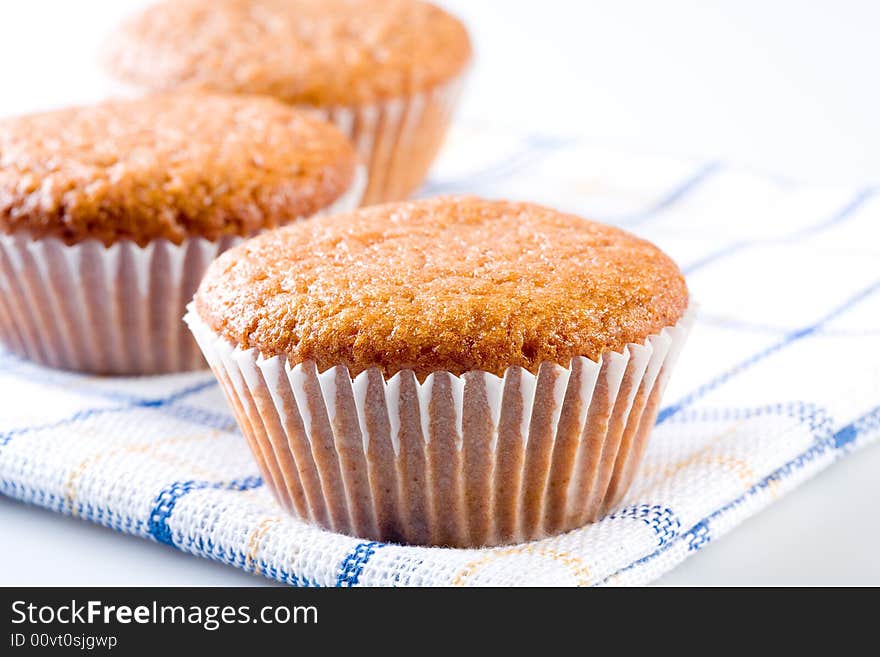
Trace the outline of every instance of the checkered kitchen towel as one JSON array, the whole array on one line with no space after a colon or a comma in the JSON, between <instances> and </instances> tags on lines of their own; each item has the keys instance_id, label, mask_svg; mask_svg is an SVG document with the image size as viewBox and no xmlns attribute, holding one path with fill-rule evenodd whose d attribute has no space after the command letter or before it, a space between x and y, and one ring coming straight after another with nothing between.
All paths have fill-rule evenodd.
<instances>
[{"instance_id":1,"label":"checkered kitchen towel","mask_svg":"<svg viewBox=\"0 0 880 657\"><path fill-rule=\"evenodd\" d=\"M425 194L463 192L536 201L623 226L657 243L680 263L702 312L674 374L639 476L621 506L597 524L549 540L499 549L465 550L408 547L364 541L317 530L285 515L267 491L212 377L208 372L140 379L96 378L42 369L0 351L0 493L297 585L639 584L658 576L837 459L880 436L880 201L870 189L798 185L722 164L637 156L567 139L499 134L473 127L456 132Z\"/></svg>"}]
</instances>

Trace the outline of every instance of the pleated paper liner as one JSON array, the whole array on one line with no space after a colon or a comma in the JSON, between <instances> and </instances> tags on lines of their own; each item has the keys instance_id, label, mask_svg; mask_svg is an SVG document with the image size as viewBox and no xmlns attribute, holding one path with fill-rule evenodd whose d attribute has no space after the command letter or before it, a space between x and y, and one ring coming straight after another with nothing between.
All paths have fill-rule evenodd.
<instances>
[{"instance_id":1,"label":"pleated paper liner","mask_svg":"<svg viewBox=\"0 0 880 657\"><path fill-rule=\"evenodd\" d=\"M351 141L369 170L369 178L363 201L364 205L406 199L422 184L443 142L462 88L465 75L461 74L450 81L409 97L397 98L374 104L357 106L340 106L329 108L309 108L319 116L335 124Z\"/></svg>"},{"instance_id":2,"label":"pleated paper liner","mask_svg":"<svg viewBox=\"0 0 880 657\"><path fill-rule=\"evenodd\" d=\"M203 358L181 318L209 263L224 251L244 240L238 237L225 237L217 241L191 237L178 245L158 239L142 247L126 239L107 247L95 239L68 245L56 238L31 239L29 233L0 234L0 341L13 352L41 364L62 369L117 375L142 375L186 371L205 367ZM360 169L350 190L317 215L351 210L359 205L366 177Z\"/></svg>"},{"instance_id":3,"label":"pleated paper liner","mask_svg":"<svg viewBox=\"0 0 880 657\"><path fill-rule=\"evenodd\" d=\"M677 324L619 352L606 352L597 363L579 356L567 367L542 363L537 376L519 367L509 367L502 379L484 371L471 371L459 376L441 370L419 382L411 371L403 371L386 380L379 369L368 369L352 379L346 367L338 366L320 373L310 361L291 367L284 356L265 358L255 349L243 350L215 334L190 307L185 319L220 382L267 485L288 511L327 529L372 540L459 547L493 546L521 542L561 533L597 520L623 496L635 474L656 418L664 388L693 321L692 307Z\"/></svg>"}]
</instances>

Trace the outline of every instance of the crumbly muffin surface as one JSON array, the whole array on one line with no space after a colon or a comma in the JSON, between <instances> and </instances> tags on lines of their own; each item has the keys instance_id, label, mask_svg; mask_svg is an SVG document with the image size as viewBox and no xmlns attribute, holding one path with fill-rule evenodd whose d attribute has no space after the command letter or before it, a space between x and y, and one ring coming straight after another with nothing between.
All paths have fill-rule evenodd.
<instances>
[{"instance_id":1,"label":"crumbly muffin surface","mask_svg":"<svg viewBox=\"0 0 880 657\"><path fill-rule=\"evenodd\" d=\"M336 128L274 99L199 93L161 95L127 101L115 101L0 120L0 232L27 231L35 237L55 236L70 244L93 238L109 245L124 238L142 245L160 237L177 243L193 235L215 240L225 235L249 236L263 228L278 226L328 206L352 186L358 160L352 147Z\"/></svg>"},{"instance_id":2,"label":"crumbly muffin surface","mask_svg":"<svg viewBox=\"0 0 880 657\"><path fill-rule=\"evenodd\" d=\"M471 50L467 33L461 23L441 9L420 0L169 0L148 8L128 20L107 44L105 60L109 72L121 81L151 89L197 87L229 92L267 94L295 104L350 105L409 95L447 81L463 70L470 58Z\"/></svg>"},{"instance_id":3,"label":"crumbly muffin surface","mask_svg":"<svg viewBox=\"0 0 880 657\"><path fill-rule=\"evenodd\" d=\"M447 197L383 205L294 225L261 235L227 252L212 264L196 295L196 312L218 335L243 348L257 348L265 356L286 354L291 364L312 360L321 371L338 364L347 365L352 376L374 365L388 376L410 368L421 378L438 369L458 374L478 368L501 376L508 366L521 366L535 373L545 360L567 366L574 355L596 359L607 350L621 351L628 342L639 342L680 320L688 305L688 291L677 265L655 246L621 230L532 204L482 200L474 197Z\"/></svg>"}]
</instances>

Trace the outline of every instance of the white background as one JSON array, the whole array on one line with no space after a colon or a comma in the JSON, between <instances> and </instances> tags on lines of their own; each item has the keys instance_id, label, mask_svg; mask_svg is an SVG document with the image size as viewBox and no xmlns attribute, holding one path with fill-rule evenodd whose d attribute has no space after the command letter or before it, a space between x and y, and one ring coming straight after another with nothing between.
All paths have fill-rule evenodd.
<instances>
[{"instance_id":1,"label":"white background","mask_svg":"<svg viewBox=\"0 0 880 657\"><path fill-rule=\"evenodd\" d=\"M878 82L880 2L765 0L699 2L634 0L602 3L573 0L448 0L442 2L467 22L476 43L477 61L459 117L463 120L537 131L582 134L596 141L640 150L726 160L808 181L870 183L880 181L880 86ZM874 446L844 460L684 563L660 584L880 584L874 548L880 538L874 502L880 498L880 446ZM0 563L0 584L211 584L216 585L261 584L266 580L81 522L0 498L4 558ZM0 115L101 98L103 86L93 63L98 42L127 11L143 2L99 0L6 2L0 2Z\"/></svg>"}]
</instances>

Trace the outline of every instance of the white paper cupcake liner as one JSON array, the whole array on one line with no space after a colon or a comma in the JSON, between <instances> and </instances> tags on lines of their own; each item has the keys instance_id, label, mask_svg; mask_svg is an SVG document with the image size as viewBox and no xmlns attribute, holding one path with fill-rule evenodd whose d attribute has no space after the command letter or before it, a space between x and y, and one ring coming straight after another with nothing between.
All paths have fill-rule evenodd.
<instances>
[{"instance_id":1,"label":"white paper cupcake liner","mask_svg":"<svg viewBox=\"0 0 880 657\"><path fill-rule=\"evenodd\" d=\"M452 80L427 91L405 98L397 98L371 105L322 108L309 107L313 112L336 125L352 142L369 171L369 178L363 201L367 204L406 199L422 184L443 142L462 88L465 74L461 74Z\"/></svg>"},{"instance_id":2,"label":"white paper cupcake liner","mask_svg":"<svg viewBox=\"0 0 880 657\"><path fill-rule=\"evenodd\" d=\"M408 369L386 380L378 368L366 370L352 380L346 367L338 366L319 373L311 361L291 367L284 356L265 358L255 349L243 350L215 334L190 306L185 319L222 386L268 486L290 512L330 530L374 540L461 547L493 546L536 539L576 528L599 518L622 497L634 476L657 415L663 390L693 321L693 308L676 324L638 344L628 344L622 353L608 352L597 362L575 357L568 368L545 362L536 375L516 366L508 369L502 379L485 371L470 371L459 377L444 371L432 373L421 384Z\"/></svg>"},{"instance_id":3,"label":"white paper cupcake liner","mask_svg":"<svg viewBox=\"0 0 880 657\"><path fill-rule=\"evenodd\" d=\"M14 353L50 367L115 375L141 375L185 371L204 367L204 360L181 320L187 302L191 299L209 263L222 252L244 240L239 237L225 237L215 242L193 237L177 245L165 240L156 240L143 247L125 239L107 247L95 239L69 245L54 237L35 239L25 233L0 234L0 342ZM317 215L357 208L364 187L365 173L359 169L351 189Z\"/></svg>"}]
</instances>

